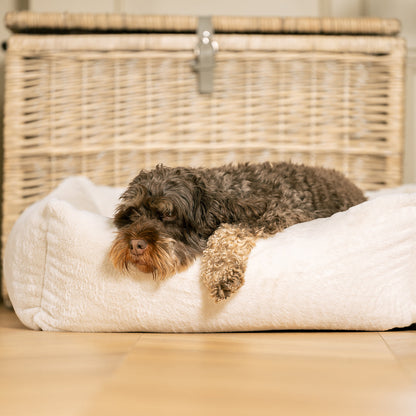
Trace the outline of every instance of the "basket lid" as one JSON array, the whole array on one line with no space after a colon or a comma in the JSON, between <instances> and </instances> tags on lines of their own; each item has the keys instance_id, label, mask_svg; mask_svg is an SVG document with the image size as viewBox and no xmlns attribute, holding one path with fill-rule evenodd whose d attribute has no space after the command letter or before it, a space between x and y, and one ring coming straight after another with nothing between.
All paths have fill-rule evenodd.
<instances>
[{"instance_id":1,"label":"basket lid","mask_svg":"<svg viewBox=\"0 0 416 416\"><path fill-rule=\"evenodd\" d=\"M6 26L15 33L133 33L148 32L171 33L175 32L184 33L195 33L198 26L198 18L191 16L133 15L125 14L83 14L61 13L38 13L27 11L6 13L5 20ZM384 19L371 17L355 18L329 18L306 17L302 18L288 17L247 17L213 16L212 21L213 27L216 33L256 33L283 34L372 35L397 35L401 28L400 21L396 19Z\"/></svg>"}]
</instances>

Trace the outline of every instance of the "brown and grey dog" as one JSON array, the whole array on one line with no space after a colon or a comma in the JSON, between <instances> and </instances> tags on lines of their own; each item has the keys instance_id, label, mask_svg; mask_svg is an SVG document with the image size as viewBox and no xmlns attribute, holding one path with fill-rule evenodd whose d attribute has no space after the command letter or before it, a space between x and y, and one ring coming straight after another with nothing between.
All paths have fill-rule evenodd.
<instances>
[{"instance_id":1,"label":"brown and grey dog","mask_svg":"<svg viewBox=\"0 0 416 416\"><path fill-rule=\"evenodd\" d=\"M153 170L140 172L121 197L121 202L115 211L114 223L119 230L110 252L110 257L115 267L126 271L131 265L146 273L152 273L155 278L163 279L187 268L202 253L201 271L202 279L216 301L226 299L242 285L249 254L258 238L270 236L294 224L328 216L365 201L364 195L356 186L337 171L288 163L272 163L228 165L216 168L172 168L159 165Z\"/></svg>"}]
</instances>

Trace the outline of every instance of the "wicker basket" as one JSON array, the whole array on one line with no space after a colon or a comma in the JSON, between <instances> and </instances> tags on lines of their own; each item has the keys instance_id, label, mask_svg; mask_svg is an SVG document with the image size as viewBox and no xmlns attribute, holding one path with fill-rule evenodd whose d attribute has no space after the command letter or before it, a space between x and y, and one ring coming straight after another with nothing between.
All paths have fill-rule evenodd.
<instances>
[{"instance_id":1,"label":"wicker basket","mask_svg":"<svg viewBox=\"0 0 416 416\"><path fill-rule=\"evenodd\" d=\"M70 175L86 175L98 184L125 186L140 168L150 168L156 164L212 166L235 161L289 160L337 168L366 190L400 184L402 176L404 41L397 36L401 25L395 20L370 19L242 18L213 17L212 21L220 51L215 56L214 86L212 94L199 94L196 75L191 66L197 41L197 18L174 17L103 15L38 14L26 13L8 13L6 23L15 33L8 41L6 78L3 207L3 243L22 210L48 193L64 178Z\"/></svg>"}]
</instances>

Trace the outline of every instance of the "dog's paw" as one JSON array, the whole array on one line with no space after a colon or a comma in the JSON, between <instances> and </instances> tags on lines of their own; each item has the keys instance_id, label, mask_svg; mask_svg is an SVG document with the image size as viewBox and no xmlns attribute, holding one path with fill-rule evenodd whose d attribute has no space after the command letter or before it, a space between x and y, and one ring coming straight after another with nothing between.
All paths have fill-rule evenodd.
<instances>
[{"instance_id":1,"label":"dog's paw","mask_svg":"<svg viewBox=\"0 0 416 416\"><path fill-rule=\"evenodd\" d=\"M225 270L223 275L219 276L217 275L215 280L211 280L208 289L215 302L219 302L227 299L234 293L243 285L244 281L244 270L239 270L234 269L230 270Z\"/></svg>"}]
</instances>

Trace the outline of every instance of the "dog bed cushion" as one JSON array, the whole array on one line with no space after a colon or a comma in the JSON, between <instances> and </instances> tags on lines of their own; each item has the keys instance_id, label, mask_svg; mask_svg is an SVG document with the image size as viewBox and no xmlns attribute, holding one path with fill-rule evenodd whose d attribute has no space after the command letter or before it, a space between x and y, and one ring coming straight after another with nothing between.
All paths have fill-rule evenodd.
<instances>
[{"instance_id":1,"label":"dog bed cushion","mask_svg":"<svg viewBox=\"0 0 416 416\"><path fill-rule=\"evenodd\" d=\"M85 178L75 177L66 180L46 198L28 208L17 221L10 235L5 250L4 273L9 294L16 313L26 326L33 329L75 331L154 331L158 332L231 331L301 329L382 330L408 326L416 321L416 188L400 189L393 193L374 194L367 202L331 217L293 226L271 238L259 241L250 256L244 286L226 302L214 303L199 278L200 260L196 261L187 271L162 281L154 281L150 275L136 271L127 274L115 270L108 259L108 252L116 231L110 219L122 189L96 186Z\"/></svg>"}]
</instances>

